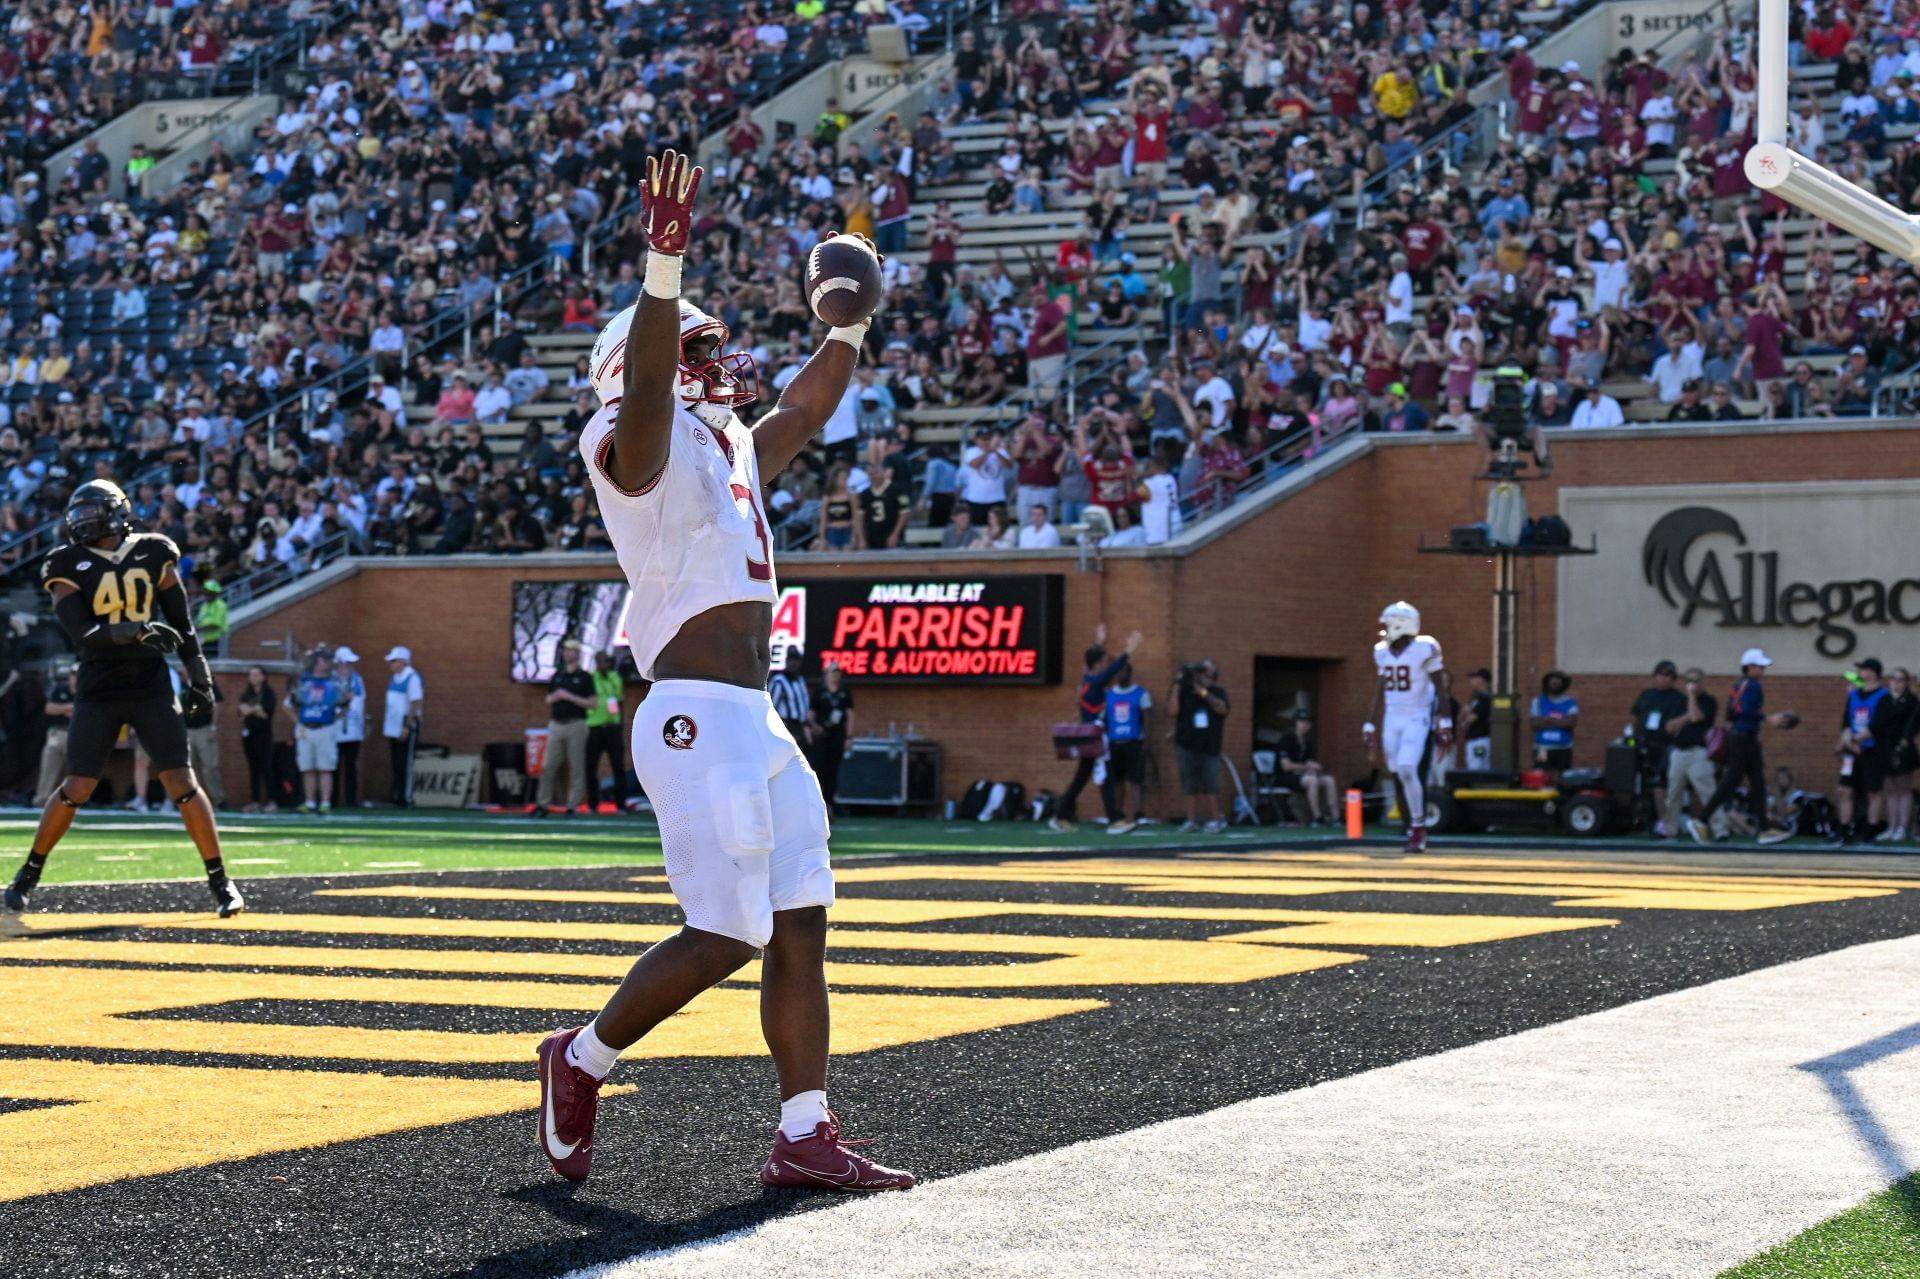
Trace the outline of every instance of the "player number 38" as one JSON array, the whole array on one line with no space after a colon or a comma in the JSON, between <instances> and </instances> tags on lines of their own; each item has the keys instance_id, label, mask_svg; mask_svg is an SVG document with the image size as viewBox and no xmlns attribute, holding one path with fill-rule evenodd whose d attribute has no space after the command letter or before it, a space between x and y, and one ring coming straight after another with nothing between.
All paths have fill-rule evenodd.
<instances>
[{"instance_id":1,"label":"player number 38","mask_svg":"<svg viewBox=\"0 0 1920 1279\"><path fill-rule=\"evenodd\" d=\"M1390 691L1410 691L1412 687L1412 672L1410 666L1385 666L1381 673L1383 687Z\"/></svg>"},{"instance_id":2,"label":"player number 38","mask_svg":"<svg viewBox=\"0 0 1920 1279\"><path fill-rule=\"evenodd\" d=\"M110 625L122 621L147 622L152 619L155 589L151 575L146 568L132 567L119 573L105 572L100 579L91 602L92 612Z\"/></svg>"}]
</instances>

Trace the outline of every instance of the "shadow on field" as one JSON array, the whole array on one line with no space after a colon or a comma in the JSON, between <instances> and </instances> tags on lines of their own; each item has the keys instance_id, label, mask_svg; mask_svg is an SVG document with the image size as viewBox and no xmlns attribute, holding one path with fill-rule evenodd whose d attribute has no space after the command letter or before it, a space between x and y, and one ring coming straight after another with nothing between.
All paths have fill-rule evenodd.
<instances>
[{"instance_id":1,"label":"shadow on field","mask_svg":"<svg viewBox=\"0 0 1920 1279\"><path fill-rule=\"evenodd\" d=\"M1898 1138L1885 1127L1849 1076L1851 1071L1920 1047L1920 1023L1913 1024L1833 1055L1803 1064L1798 1068L1817 1076L1844 1117L1852 1124L1893 1185L1892 1194L1906 1220L1908 1233L1920 1238L1920 1178L1910 1176L1916 1164L1903 1150Z\"/></svg>"},{"instance_id":2,"label":"shadow on field","mask_svg":"<svg viewBox=\"0 0 1920 1279\"><path fill-rule=\"evenodd\" d=\"M846 1202L845 1197L789 1190L760 1189L758 1193L694 1217L655 1216L582 1198L582 1187L550 1179L509 1192L502 1197L550 1213L557 1221L581 1233L577 1236L492 1256L456 1273L474 1279L523 1279L530 1274L558 1275L577 1268L626 1260L641 1252L657 1252L685 1245L710 1245L775 1217Z\"/></svg>"}]
</instances>

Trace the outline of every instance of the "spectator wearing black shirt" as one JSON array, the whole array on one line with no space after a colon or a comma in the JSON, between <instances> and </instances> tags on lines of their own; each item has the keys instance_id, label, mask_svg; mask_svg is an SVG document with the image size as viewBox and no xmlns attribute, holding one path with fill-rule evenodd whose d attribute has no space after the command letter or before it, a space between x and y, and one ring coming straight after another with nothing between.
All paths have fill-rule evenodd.
<instances>
[{"instance_id":1,"label":"spectator wearing black shirt","mask_svg":"<svg viewBox=\"0 0 1920 1279\"><path fill-rule=\"evenodd\" d=\"M1479 668L1469 673L1470 695L1465 714L1463 739L1465 766L1469 769L1488 769L1491 764L1491 711L1492 707L1491 674L1487 668Z\"/></svg>"},{"instance_id":2,"label":"spectator wearing black shirt","mask_svg":"<svg viewBox=\"0 0 1920 1279\"><path fill-rule=\"evenodd\" d=\"M1180 830L1185 833L1204 830L1212 834L1224 830L1218 796L1224 722L1230 707L1227 692L1217 683L1217 666L1208 658L1181 667L1173 689L1177 717L1174 735L1182 790L1185 798L1187 816ZM1207 816L1203 825L1199 819L1203 809Z\"/></svg>"},{"instance_id":3,"label":"spectator wearing black shirt","mask_svg":"<svg viewBox=\"0 0 1920 1279\"><path fill-rule=\"evenodd\" d=\"M1702 387L1699 379L1690 379L1682 385L1681 397L1669 411L1668 420L1672 422L1704 422L1716 420L1715 408L1702 398Z\"/></svg>"},{"instance_id":4,"label":"spectator wearing black shirt","mask_svg":"<svg viewBox=\"0 0 1920 1279\"><path fill-rule=\"evenodd\" d=\"M1915 802L1914 775L1920 768L1920 750L1915 740L1920 731L1920 696L1915 693L1913 676L1905 667L1895 667L1887 676L1891 704L1889 720L1893 727L1888 745L1887 830L1880 838L1888 842L1904 842L1912 831Z\"/></svg>"},{"instance_id":5,"label":"spectator wearing black shirt","mask_svg":"<svg viewBox=\"0 0 1920 1279\"><path fill-rule=\"evenodd\" d=\"M1305 797L1308 822L1312 825L1333 825L1337 806L1336 781L1318 760L1318 743L1311 711L1302 707L1294 712L1291 731L1282 735L1275 747L1276 759L1280 771L1296 791Z\"/></svg>"},{"instance_id":6,"label":"spectator wearing black shirt","mask_svg":"<svg viewBox=\"0 0 1920 1279\"><path fill-rule=\"evenodd\" d=\"M1686 716L1687 695L1674 686L1678 671L1673 662L1663 659L1654 667L1652 684L1639 694L1632 708L1632 733L1637 746L1641 770L1652 793L1656 818L1662 818L1666 810L1665 794L1668 775L1668 756L1672 748L1674 727ZM1655 834L1664 836L1668 829L1662 820L1656 825Z\"/></svg>"},{"instance_id":7,"label":"spectator wearing black shirt","mask_svg":"<svg viewBox=\"0 0 1920 1279\"><path fill-rule=\"evenodd\" d=\"M837 780L854 728L854 698L851 690L845 687L842 668L834 661L824 667L822 687L812 700L814 717L819 729L814 742L814 763L824 794L831 808L837 791Z\"/></svg>"},{"instance_id":8,"label":"spectator wearing black shirt","mask_svg":"<svg viewBox=\"0 0 1920 1279\"><path fill-rule=\"evenodd\" d=\"M1715 782L1714 762L1709 758L1709 740L1718 708L1718 700L1705 690L1703 673L1697 667L1685 671L1680 692L1685 705L1673 727L1666 782L1666 800L1661 828L1675 837L1683 830L1689 786L1702 808L1712 799ZM1727 836L1726 817L1717 813L1712 816L1711 835L1717 841Z\"/></svg>"},{"instance_id":9,"label":"spectator wearing black shirt","mask_svg":"<svg viewBox=\"0 0 1920 1279\"><path fill-rule=\"evenodd\" d=\"M1077 715L1079 724L1100 723L1105 715L1107 687L1127 665L1144 637L1137 631L1129 633L1123 654L1109 661L1104 645L1108 634L1105 624L1101 623L1096 630L1094 643L1083 653L1084 666L1077 693ZM1065 833L1075 829L1078 797L1093 777L1097 759L1084 757L1077 760L1074 777L1058 799L1050 826L1055 832Z\"/></svg>"},{"instance_id":10,"label":"spectator wearing black shirt","mask_svg":"<svg viewBox=\"0 0 1920 1279\"><path fill-rule=\"evenodd\" d=\"M871 467L871 487L859 496L860 519L856 523L856 549L893 549L899 546L914 501L905 487L896 484L896 466L891 460L884 460Z\"/></svg>"},{"instance_id":11,"label":"spectator wearing black shirt","mask_svg":"<svg viewBox=\"0 0 1920 1279\"><path fill-rule=\"evenodd\" d=\"M546 700L550 706L547 745L533 815L545 817L556 796L559 775L564 768L567 775L565 810L570 814L585 802L587 790L586 749L587 736L586 711L595 705L594 677L581 666L579 640L568 638L560 644L560 665L550 681Z\"/></svg>"}]
</instances>

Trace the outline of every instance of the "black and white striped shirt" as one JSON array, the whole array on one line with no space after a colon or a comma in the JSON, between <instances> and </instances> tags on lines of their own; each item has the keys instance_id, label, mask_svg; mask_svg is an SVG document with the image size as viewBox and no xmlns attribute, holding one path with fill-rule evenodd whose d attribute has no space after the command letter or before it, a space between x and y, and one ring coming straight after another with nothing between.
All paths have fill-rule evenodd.
<instances>
[{"instance_id":1,"label":"black and white striped shirt","mask_svg":"<svg viewBox=\"0 0 1920 1279\"><path fill-rule=\"evenodd\" d=\"M777 714L787 723L803 723L808 719L811 709L811 697L805 680L797 675L781 673L773 676L769 684L769 694Z\"/></svg>"}]
</instances>

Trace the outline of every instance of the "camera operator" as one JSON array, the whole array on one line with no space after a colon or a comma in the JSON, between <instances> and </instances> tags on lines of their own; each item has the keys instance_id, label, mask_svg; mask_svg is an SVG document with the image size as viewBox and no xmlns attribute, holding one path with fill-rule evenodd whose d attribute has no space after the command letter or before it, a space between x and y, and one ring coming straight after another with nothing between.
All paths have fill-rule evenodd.
<instances>
[{"instance_id":1,"label":"camera operator","mask_svg":"<svg viewBox=\"0 0 1920 1279\"><path fill-rule=\"evenodd\" d=\"M1182 665L1176 676L1173 692L1176 708L1176 725L1172 735L1177 751L1179 776L1186 807L1186 819L1180 829L1184 834L1202 830L1215 834L1227 825L1221 818L1218 794L1225 719L1230 708L1227 693L1217 682L1217 666L1208 658ZM1202 809L1207 814L1203 825L1200 819Z\"/></svg>"},{"instance_id":2,"label":"camera operator","mask_svg":"<svg viewBox=\"0 0 1920 1279\"><path fill-rule=\"evenodd\" d=\"M1632 720L1628 730L1636 745L1641 774L1652 795L1656 835L1664 837L1670 829L1665 822L1668 757L1672 748L1674 727L1685 717L1688 703L1686 694L1676 687L1677 668L1671 660L1661 660L1653 670L1653 683L1639 694L1631 710Z\"/></svg>"},{"instance_id":3,"label":"camera operator","mask_svg":"<svg viewBox=\"0 0 1920 1279\"><path fill-rule=\"evenodd\" d=\"M1495 370L1491 399L1475 430L1483 452L1486 474L1505 477L1515 474L1521 465L1520 453L1529 453L1541 474L1549 474L1551 467L1546 439L1539 426L1529 422L1525 372L1516 366L1507 365Z\"/></svg>"}]
</instances>

